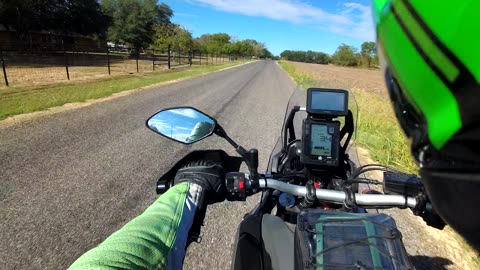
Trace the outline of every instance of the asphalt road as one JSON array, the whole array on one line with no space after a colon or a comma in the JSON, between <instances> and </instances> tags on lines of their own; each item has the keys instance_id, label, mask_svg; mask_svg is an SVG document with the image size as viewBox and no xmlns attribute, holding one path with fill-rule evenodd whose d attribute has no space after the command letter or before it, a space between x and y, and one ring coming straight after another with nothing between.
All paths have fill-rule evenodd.
<instances>
[{"instance_id":1,"label":"asphalt road","mask_svg":"<svg viewBox=\"0 0 480 270\"><path fill-rule=\"evenodd\" d=\"M154 188L157 178L182 156L194 149L223 149L233 154L233 149L221 138L213 136L192 146L184 146L168 140L146 129L144 122L149 116L162 108L183 105L193 106L215 117L237 142L247 148L255 147L259 149L261 171L266 167L270 152L280 131L286 105L290 94L295 86L284 72L272 61L260 61L254 63L166 86L140 91L130 95L82 108L40 118L0 130L0 269L53 269L66 268L81 254L100 243L105 238L141 212L157 198ZM246 202L227 202L209 207L201 244L191 244L185 263L185 269L229 269L231 259L231 249L236 228L243 215L255 205L258 198L252 197Z\"/></svg>"}]
</instances>

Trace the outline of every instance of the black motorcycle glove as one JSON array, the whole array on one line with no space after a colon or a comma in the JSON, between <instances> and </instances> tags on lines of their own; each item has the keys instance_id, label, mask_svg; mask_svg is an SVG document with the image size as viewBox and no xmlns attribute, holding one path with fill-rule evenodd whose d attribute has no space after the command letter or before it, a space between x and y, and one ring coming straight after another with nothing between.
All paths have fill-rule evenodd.
<instances>
[{"instance_id":1,"label":"black motorcycle glove","mask_svg":"<svg viewBox=\"0 0 480 270\"><path fill-rule=\"evenodd\" d=\"M184 182L188 182L197 184L202 187L205 193L205 204L211 204L224 201L226 196L226 191L224 179L225 175L222 167L211 161L205 161L196 161L188 163L178 170L174 180L174 185Z\"/></svg>"},{"instance_id":2,"label":"black motorcycle glove","mask_svg":"<svg viewBox=\"0 0 480 270\"><path fill-rule=\"evenodd\" d=\"M179 169L174 179L174 185L185 182L194 183L202 187L203 198L199 202L197 210L195 214L193 222L189 232L187 243L187 247L193 242L200 242L201 240L200 233L206 213L206 205L224 201L226 196L226 190L224 180L225 175L222 167L210 161L196 161L188 163Z\"/></svg>"}]
</instances>

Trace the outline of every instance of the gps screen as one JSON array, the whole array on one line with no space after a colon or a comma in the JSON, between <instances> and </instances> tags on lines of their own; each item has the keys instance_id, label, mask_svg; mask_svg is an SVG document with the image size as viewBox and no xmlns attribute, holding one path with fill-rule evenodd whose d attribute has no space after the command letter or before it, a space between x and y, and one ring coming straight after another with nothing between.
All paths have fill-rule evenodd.
<instances>
[{"instance_id":1,"label":"gps screen","mask_svg":"<svg viewBox=\"0 0 480 270\"><path fill-rule=\"evenodd\" d=\"M331 156L332 146L332 135L328 134L327 129L329 128L325 125L312 124L311 127L311 148L310 153L311 155L322 156Z\"/></svg>"},{"instance_id":2,"label":"gps screen","mask_svg":"<svg viewBox=\"0 0 480 270\"><path fill-rule=\"evenodd\" d=\"M314 110L338 111L345 111L345 94L337 92L331 92L313 91L311 98L311 108Z\"/></svg>"}]
</instances>

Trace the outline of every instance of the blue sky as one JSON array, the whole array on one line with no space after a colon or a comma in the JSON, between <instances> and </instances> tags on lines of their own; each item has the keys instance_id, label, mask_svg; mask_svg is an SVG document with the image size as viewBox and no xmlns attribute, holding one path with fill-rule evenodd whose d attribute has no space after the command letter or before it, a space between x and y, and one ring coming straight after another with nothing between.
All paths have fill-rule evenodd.
<instances>
[{"instance_id":1,"label":"blue sky","mask_svg":"<svg viewBox=\"0 0 480 270\"><path fill-rule=\"evenodd\" d=\"M173 22L180 24L193 33L193 37L197 37L205 33L212 33L225 32L236 38L241 39L251 38L264 43L273 54L278 55L284 50L308 50L321 51L332 54L341 42L358 47L363 41L375 41L375 36L371 13L369 0L246 0L159 0L170 6L174 12Z\"/></svg>"}]
</instances>

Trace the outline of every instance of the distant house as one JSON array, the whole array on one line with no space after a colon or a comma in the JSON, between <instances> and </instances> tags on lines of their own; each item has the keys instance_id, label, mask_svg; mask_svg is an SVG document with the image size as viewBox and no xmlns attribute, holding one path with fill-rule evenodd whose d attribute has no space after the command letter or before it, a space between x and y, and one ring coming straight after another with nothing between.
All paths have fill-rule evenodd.
<instances>
[{"instance_id":1,"label":"distant house","mask_svg":"<svg viewBox=\"0 0 480 270\"><path fill-rule=\"evenodd\" d=\"M26 37L20 38L16 31L13 28L7 29L2 25L0 25L0 48L3 49L25 48L53 50L75 48L96 48L101 47L101 43L97 40L89 36L85 36L73 33L63 33L61 34L53 31L43 30L29 32Z\"/></svg>"}]
</instances>

